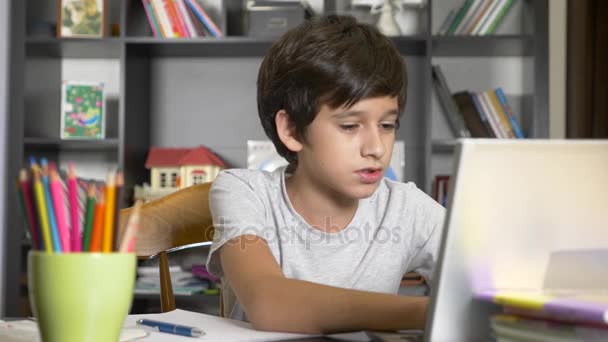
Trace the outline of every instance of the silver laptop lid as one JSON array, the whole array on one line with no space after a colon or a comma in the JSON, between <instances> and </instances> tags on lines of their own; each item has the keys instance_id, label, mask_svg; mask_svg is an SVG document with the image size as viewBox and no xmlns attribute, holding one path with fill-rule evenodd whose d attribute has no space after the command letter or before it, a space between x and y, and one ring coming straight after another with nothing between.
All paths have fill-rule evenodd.
<instances>
[{"instance_id":1,"label":"silver laptop lid","mask_svg":"<svg viewBox=\"0 0 608 342\"><path fill-rule=\"evenodd\" d=\"M550 256L557 251L608 249L608 141L464 139L460 141L456 151L456 158L448 203L448 207L433 288L425 339L432 341L470 341L485 340L489 332L488 316L497 309L491 305L472 300L473 290L494 289L524 291L542 291Z\"/></svg>"}]
</instances>

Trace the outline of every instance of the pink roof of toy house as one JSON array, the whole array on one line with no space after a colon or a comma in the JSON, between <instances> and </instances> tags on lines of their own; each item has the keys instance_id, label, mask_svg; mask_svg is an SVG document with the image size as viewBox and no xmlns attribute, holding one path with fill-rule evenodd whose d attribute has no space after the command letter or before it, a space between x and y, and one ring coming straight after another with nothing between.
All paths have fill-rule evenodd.
<instances>
[{"instance_id":1,"label":"pink roof of toy house","mask_svg":"<svg viewBox=\"0 0 608 342\"><path fill-rule=\"evenodd\" d=\"M188 165L213 165L221 167L225 167L225 163L216 155L211 151L203 146L192 148L166 148L154 147L150 148L145 165L147 169L154 167L178 167Z\"/></svg>"}]
</instances>

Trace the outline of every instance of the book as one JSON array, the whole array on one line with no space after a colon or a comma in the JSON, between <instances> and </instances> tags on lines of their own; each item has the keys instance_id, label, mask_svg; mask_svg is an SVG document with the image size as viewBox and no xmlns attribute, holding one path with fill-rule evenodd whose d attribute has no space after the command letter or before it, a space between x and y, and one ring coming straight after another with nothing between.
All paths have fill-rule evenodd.
<instances>
[{"instance_id":1,"label":"book","mask_svg":"<svg viewBox=\"0 0 608 342\"><path fill-rule=\"evenodd\" d=\"M488 34L488 30L490 26L495 20L496 19L507 0L496 0L496 5L490 9L491 11L488 16L486 20L480 28L478 35L486 35Z\"/></svg>"},{"instance_id":2,"label":"book","mask_svg":"<svg viewBox=\"0 0 608 342\"><path fill-rule=\"evenodd\" d=\"M195 37L199 36L199 35L193 22L192 18L189 13L187 9L187 5L186 5L184 0L174 0L175 5L178 10L179 16L181 17L187 31L189 37Z\"/></svg>"},{"instance_id":3,"label":"book","mask_svg":"<svg viewBox=\"0 0 608 342\"><path fill-rule=\"evenodd\" d=\"M473 3L474 0L465 0L463 4L460 8L455 17L448 30L448 34L454 34L458 26L462 20Z\"/></svg>"},{"instance_id":4,"label":"book","mask_svg":"<svg viewBox=\"0 0 608 342\"><path fill-rule=\"evenodd\" d=\"M450 175L436 175L434 180L433 189L433 197L437 202L445 207L447 204L449 184Z\"/></svg>"},{"instance_id":5,"label":"book","mask_svg":"<svg viewBox=\"0 0 608 342\"><path fill-rule=\"evenodd\" d=\"M195 0L185 0L186 3L191 9L196 16L204 25L206 29L210 32L213 37L218 38L223 37L223 34L216 24L211 18L208 14L199 3Z\"/></svg>"},{"instance_id":6,"label":"book","mask_svg":"<svg viewBox=\"0 0 608 342\"><path fill-rule=\"evenodd\" d=\"M497 26L501 23L504 16L505 16L512 4L512 0L506 0L506 1L501 8L498 13L496 17L491 23L489 27L486 32L486 34L493 34Z\"/></svg>"},{"instance_id":7,"label":"book","mask_svg":"<svg viewBox=\"0 0 608 342\"><path fill-rule=\"evenodd\" d=\"M453 99L451 93L441 69L439 65L432 65L432 71L433 85L446 118L454 135L457 137L470 137L471 135L465 124L463 116Z\"/></svg>"},{"instance_id":8,"label":"book","mask_svg":"<svg viewBox=\"0 0 608 342\"><path fill-rule=\"evenodd\" d=\"M538 320L527 319L512 315L494 315L491 319L491 328L498 341L559 341L563 342L596 341L604 341L608 340L608 331L589 327Z\"/></svg>"},{"instance_id":9,"label":"book","mask_svg":"<svg viewBox=\"0 0 608 342\"><path fill-rule=\"evenodd\" d=\"M505 95L501 87L495 88L495 93L499 101L501 106L509 121L512 129L516 137L521 139L525 137L521 128L511 108L508 103Z\"/></svg>"},{"instance_id":10,"label":"book","mask_svg":"<svg viewBox=\"0 0 608 342\"><path fill-rule=\"evenodd\" d=\"M444 21L438 30L438 35L445 35L451 24L456 15L456 10L452 8L448 14L444 20Z\"/></svg>"},{"instance_id":11,"label":"book","mask_svg":"<svg viewBox=\"0 0 608 342\"><path fill-rule=\"evenodd\" d=\"M482 33L482 29L487 21L490 19L496 7L497 8L500 4L501 0L492 0L492 2L488 8L486 10L483 15L472 30L471 34L476 35L481 35Z\"/></svg>"},{"instance_id":12,"label":"book","mask_svg":"<svg viewBox=\"0 0 608 342\"><path fill-rule=\"evenodd\" d=\"M487 115L492 121L496 130L498 138L510 138L499 116L495 109L489 96L488 92L480 92L479 95L480 101Z\"/></svg>"},{"instance_id":13,"label":"book","mask_svg":"<svg viewBox=\"0 0 608 342\"><path fill-rule=\"evenodd\" d=\"M482 92L477 92L479 93L474 93L474 98L478 104L482 109L482 111L488 119L488 122L492 128L496 138L504 138L505 136L501 129L501 128L496 118L488 107L489 104L485 98Z\"/></svg>"},{"instance_id":14,"label":"book","mask_svg":"<svg viewBox=\"0 0 608 342\"><path fill-rule=\"evenodd\" d=\"M176 37L172 27L167 13L164 6L163 0L148 0L151 2L154 13L157 19L162 32L162 38Z\"/></svg>"},{"instance_id":15,"label":"book","mask_svg":"<svg viewBox=\"0 0 608 342\"><path fill-rule=\"evenodd\" d=\"M492 125L492 123L486 112L484 111L482 106L480 102L478 94L471 92L470 91L471 98L476 109L488 133L491 138L496 138L497 136L496 131Z\"/></svg>"},{"instance_id":16,"label":"book","mask_svg":"<svg viewBox=\"0 0 608 342\"><path fill-rule=\"evenodd\" d=\"M454 33L458 35L460 35L466 32L466 29L469 25L471 21L476 14L481 8L485 0L474 0L474 1L456 29Z\"/></svg>"},{"instance_id":17,"label":"book","mask_svg":"<svg viewBox=\"0 0 608 342\"><path fill-rule=\"evenodd\" d=\"M104 92L104 82L63 81L61 92L61 126L60 137L63 139L103 139L105 136L105 115Z\"/></svg>"},{"instance_id":18,"label":"book","mask_svg":"<svg viewBox=\"0 0 608 342\"><path fill-rule=\"evenodd\" d=\"M179 21L175 9L171 0L162 0L162 6L169 20L170 25L175 37L185 37L180 25L179 26Z\"/></svg>"},{"instance_id":19,"label":"book","mask_svg":"<svg viewBox=\"0 0 608 342\"><path fill-rule=\"evenodd\" d=\"M184 22L178 8L175 0L165 0L165 5L168 11L170 19L174 28L180 37L186 37L186 38L190 37Z\"/></svg>"},{"instance_id":20,"label":"book","mask_svg":"<svg viewBox=\"0 0 608 342\"><path fill-rule=\"evenodd\" d=\"M495 0L485 0L480 10L473 19L468 26L465 33L469 35L471 35L481 19L483 18L489 8Z\"/></svg>"},{"instance_id":21,"label":"book","mask_svg":"<svg viewBox=\"0 0 608 342\"><path fill-rule=\"evenodd\" d=\"M153 34L156 37L162 37L161 32L155 15L154 15L152 7L149 0L141 0L143 5L146 16Z\"/></svg>"},{"instance_id":22,"label":"book","mask_svg":"<svg viewBox=\"0 0 608 342\"><path fill-rule=\"evenodd\" d=\"M486 92L486 93L490 100L492 109L496 114L500 121L500 123L504 129L506 133L508 138L515 138L515 135L511 127L511 125L494 91L491 90Z\"/></svg>"},{"instance_id":23,"label":"book","mask_svg":"<svg viewBox=\"0 0 608 342\"><path fill-rule=\"evenodd\" d=\"M492 136L484 124L482 120L482 115L478 112L476 107L473 101L472 96L468 91L462 91L454 94L453 97L455 102L459 108L463 116L466 125L471 134L472 137L481 138L488 138Z\"/></svg>"}]
</instances>

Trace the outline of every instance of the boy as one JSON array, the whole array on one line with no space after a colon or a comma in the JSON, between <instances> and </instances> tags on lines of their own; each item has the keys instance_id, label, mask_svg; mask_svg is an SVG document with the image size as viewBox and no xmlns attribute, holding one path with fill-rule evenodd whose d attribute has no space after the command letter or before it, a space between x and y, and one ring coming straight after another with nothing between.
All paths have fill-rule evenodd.
<instances>
[{"instance_id":1,"label":"boy","mask_svg":"<svg viewBox=\"0 0 608 342\"><path fill-rule=\"evenodd\" d=\"M249 320L257 329L307 333L322 333L362 330L392 330L424 327L427 298L396 296L403 273L415 270L429 280L435 260L444 212L442 207L413 185L389 181L382 176L389 164L400 114L405 107L407 78L403 59L392 43L372 27L360 24L350 17L330 17L305 23L287 33L274 43L261 64L258 77L258 110L262 125L278 151L289 163L289 167L270 172L251 170L226 170L217 177L210 192L210 205L216 231L207 266L213 274L223 278L225 312L228 317Z\"/></svg>"}]
</instances>

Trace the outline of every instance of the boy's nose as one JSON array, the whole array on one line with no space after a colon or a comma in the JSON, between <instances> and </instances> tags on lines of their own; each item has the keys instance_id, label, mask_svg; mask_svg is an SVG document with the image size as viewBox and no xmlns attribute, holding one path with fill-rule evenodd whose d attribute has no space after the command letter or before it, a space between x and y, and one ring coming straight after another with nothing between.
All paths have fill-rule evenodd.
<instances>
[{"instance_id":1,"label":"boy's nose","mask_svg":"<svg viewBox=\"0 0 608 342\"><path fill-rule=\"evenodd\" d=\"M370 129L365 135L363 143L361 148L361 152L363 157L367 157L371 156L377 159L381 158L384 154L386 150L384 144L382 140L379 132L375 129Z\"/></svg>"}]
</instances>

